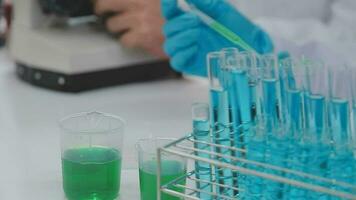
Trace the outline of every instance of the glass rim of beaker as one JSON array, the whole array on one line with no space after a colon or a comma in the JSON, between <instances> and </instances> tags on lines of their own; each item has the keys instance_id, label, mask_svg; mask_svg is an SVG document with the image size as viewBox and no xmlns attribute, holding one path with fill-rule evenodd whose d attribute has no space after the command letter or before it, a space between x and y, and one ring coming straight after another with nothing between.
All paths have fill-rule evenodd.
<instances>
[{"instance_id":1,"label":"glass rim of beaker","mask_svg":"<svg viewBox=\"0 0 356 200\"><path fill-rule=\"evenodd\" d=\"M147 138L144 138L138 139L136 143L135 144L135 148L137 152L144 152L140 145L141 142L150 141L150 140L153 141L158 141L156 140L162 141L166 140L169 141L173 142L173 141L177 140L177 138L173 138L159 137L151 137ZM145 152L148 154L154 154L157 152ZM160 148L162 147L156 147L158 148L156 149ZM161 146L163 147L165 146Z\"/></svg>"},{"instance_id":2,"label":"glass rim of beaker","mask_svg":"<svg viewBox=\"0 0 356 200\"><path fill-rule=\"evenodd\" d=\"M114 134L116 130L124 129L124 128L127 124L127 122L122 118L118 116L111 114L99 111L89 111L85 112L81 112L72 114L65 117L64 117L58 121L59 127L67 133L89 134L94 134L92 135L101 134L99 135L108 134ZM64 126L64 122L71 119L89 114L91 113L97 113L106 117L117 120L118 121L120 125L113 128L98 132L99 131L83 130L78 130L80 131L72 130Z\"/></svg>"}]
</instances>

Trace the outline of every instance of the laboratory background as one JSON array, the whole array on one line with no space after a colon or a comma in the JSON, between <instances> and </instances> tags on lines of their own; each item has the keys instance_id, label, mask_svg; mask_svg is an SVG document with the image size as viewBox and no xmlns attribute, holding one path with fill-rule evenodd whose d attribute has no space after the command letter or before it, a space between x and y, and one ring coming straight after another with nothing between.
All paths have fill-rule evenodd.
<instances>
[{"instance_id":1,"label":"laboratory background","mask_svg":"<svg viewBox=\"0 0 356 200\"><path fill-rule=\"evenodd\" d=\"M0 0L0 200L136 200L225 199L356 199L356 0L253 0Z\"/></svg>"}]
</instances>

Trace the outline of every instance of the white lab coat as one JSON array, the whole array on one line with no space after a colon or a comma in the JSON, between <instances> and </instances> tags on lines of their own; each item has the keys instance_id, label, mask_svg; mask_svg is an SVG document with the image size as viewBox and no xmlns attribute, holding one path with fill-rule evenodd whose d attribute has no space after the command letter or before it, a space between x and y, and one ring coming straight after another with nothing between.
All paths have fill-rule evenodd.
<instances>
[{"instance_id":1,"label":"white lab coat","mask_svg":"<svg viewBox=\"0 0 356 200\"><path fill-rule=\"evenodd\" d=\"M230 0L239 10L258 24L270 34L274 42L277 51L287 50L295 56L299 56L304 55L311 58L317 59L321 59L332 65L338 66L342 64L355 65L354 58L356 54L356 0L299 0L295 1L283 0Z\"/></svg>"},{"instance_id":2,"label":"white lab coat","mask_svg":"<svg viewBox=\"0 0 356 200\"><path fill-rule=\"evenodd\" d=\"M230 0L233 4L237 6L239 10L245 14L250 18L271 17L288 19L303 18L313 18L321 20L327 20L327 18L330 13L333 0L299 0L295 1L285 0Z\"/></svg>"}]
</instances>

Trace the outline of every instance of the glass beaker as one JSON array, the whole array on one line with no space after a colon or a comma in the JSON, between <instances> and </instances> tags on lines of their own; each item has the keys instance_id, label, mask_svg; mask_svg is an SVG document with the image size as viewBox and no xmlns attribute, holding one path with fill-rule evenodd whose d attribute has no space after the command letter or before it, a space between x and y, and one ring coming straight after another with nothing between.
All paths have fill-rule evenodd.
<instances>
[{"instance_id":1,"label":"glass beaker","mask_svg":"<svg viewBox=\"0 0 356 200\"><path fill-rule=\"evenodd\" d=\"M61 147L63 187L67 200L95 200L99 199L112 200L116 199L119 195L120 188L121 168L123 136L125 124L121 118L112 115L99 112L86 112L75 114L65 118L60 121L61 133Z\"/></svg>"},{"instance_id":2,"label":"glass beaker","mask_svg":"<svg viewBox=\"0 0 356 200\"><path fill-rule=\"evenodd\" d=\"M142 139L137 142L136 147L138 154L139 171L140 187L141 200L153 200L157 199L157 168L158 164L157 159L157 149L169 143L174 141L174 139L162 138L150 138L146 139ZM178 156L172 155L163 154L161 160L161 184L163 185L175 180L186 175L187 167L186 160ZM161 200L180 200L181 198L170 195L161 192ZM180 179L179 183L185 186L185 179ZM181 193L185 192L180 188L175 190Z\"/></svg>"}]
</instances>

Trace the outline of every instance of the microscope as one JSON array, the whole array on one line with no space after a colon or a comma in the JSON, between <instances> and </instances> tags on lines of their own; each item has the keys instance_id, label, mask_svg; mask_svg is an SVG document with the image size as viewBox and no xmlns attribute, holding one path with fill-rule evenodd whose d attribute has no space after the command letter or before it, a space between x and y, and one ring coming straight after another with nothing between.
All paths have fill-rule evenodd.
<instances>
[{"instance_id":1,"label":"microscope","mask_svg":"<svg viewBox=\"0 0 356 200\"><path fill-rule=\"evenodd\" d=\"M109 34L105 29L101 19L93 14L93 0L14 0L14 13L10 39L10 52L16 63L16 72L19 78L33 85L60 91L71 92L76 92L103 87L127 83L147 81L165 78L176 78L181 76L172 70L166 60L159 60L140 50L125 48L118 43L116 38Z\"/></svg>"}]
</instances>

